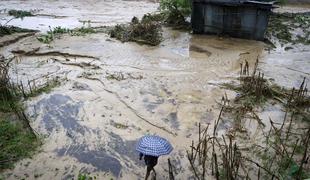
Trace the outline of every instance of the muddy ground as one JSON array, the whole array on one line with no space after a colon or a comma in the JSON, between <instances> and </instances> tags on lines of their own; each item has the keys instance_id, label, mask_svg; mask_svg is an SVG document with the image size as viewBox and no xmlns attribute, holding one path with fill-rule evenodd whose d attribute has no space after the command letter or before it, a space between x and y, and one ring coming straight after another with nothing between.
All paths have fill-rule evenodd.
<instances>
[{"instance_id":1,"label":"muddy ground","mask_svg":"<svg viewBox=\"0 0 310 180\"><path fill-rule=\"evenodd\" d=\"M176 168L176 179L193 179L186 156L186 151L197 134L197 126L199 122L203 124L213 123L219 112L218 103L225 91L231 99L237 93L219 88L220 83L227 82L237 77L240 64L246 60L253 66L257 58L259 58L259 68L268 79L284 87L298 87L303 77L310 78L310 47L303 45L295 45L289 51L280 45L273 49L263 42L211 36L194 35L185 32L164 28L163 32L164 40L159 46L153 47L131 43L123 43L111 38L105 32L80 36L63 35L49 44L43 44L36 39L39 34L16 34L0 38L0 53L7 57L16 57L12 64L10 73L12 80L17 83L29 81L37 86L56 78L62 83L51 92L29 99L25 102L27 107L26 111L31 120L31 125L42 138L44 143L39 152L30 159L26 159L17 163L15 168L1 173L5 179L66 179L75 178L80 174L89 173L99 179L108 179L112 177L119 179L142 179L145 172L143 163L139 161L135 146L136 140L146 134L156 134L167 138L174 146L173 152L168 156L161 157L156 168L158 179L167 179L168 172L167 158L171 159ZM144 13L156 11L159 4L147 1L117 1L1 1L0 9L13 9L34 10L36 16L13 20L9 24L45 32L51 27L60 26L70 28L82 26L84 21L90 21L91 26L103 26L130 21L133 16L141 17ZM261 115L264 122L269 122L269 117L280 122L284 114L280 107L269 106ZM4 11L0 16L2 22L9 18ZM231 127L224 123L219 130L225 131Z\"/></svg>"}]
</instances>

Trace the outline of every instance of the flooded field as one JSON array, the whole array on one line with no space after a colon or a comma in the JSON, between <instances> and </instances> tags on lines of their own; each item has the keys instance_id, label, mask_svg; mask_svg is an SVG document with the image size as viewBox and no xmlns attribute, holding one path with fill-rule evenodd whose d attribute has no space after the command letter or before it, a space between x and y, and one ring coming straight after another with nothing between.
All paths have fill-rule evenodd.
<instances>
[{"instance_id":1,"label":"flooded field","mask_svg":"<svg viewBox=\"0 0 310 180\"><path fill-rule=\"evenodd\" d=\"M236 96L235 92L220 88L218 84L230 81L238 76L240 64L247 60L252 67L259 58L259 68L267 78L281 86L290 88L299 86L303 77L310 78L310 47L294 45L293 49L287 50L281 46L270 50L268 45L262 42L212 36L193 35L187 32L164 28L163 33L164 41L158 46L153 47L134 43L123 43L111 38L105 33L98 33L81 36L64 35L49 44L43 44L37 40L38 34L23 33L2 37L0 41L0 53L7 57L15 57L10 70L10 76L13 82L39 85L56 79L62 83L49 93L26 100L26 114L31 118L31 125L44 141L39 152L30 159L25 159L17 163L15 168L2 173L5 179L67 179L76 178L78 174L89 173L99 179L143 179L145 171L144 163L139 160L135 147L137 139L146 134L155 134L167 138L175 148L169 156L160 157L156 167L158 179L168 179L168 172L167 158L171 159L176 168L176 179L194 179L189 169L189 163L186 156L186 151L196 137L198 124L213 124L220 111L218 103L226 92L230 99ZM34 10L36 16L13 20L9 24L45 32L51 27L60 26L70 28L81 27L84 21L89 21L92 26L107 26L130 21L133 16L141 17L145 13L157 11L158 4L150 1L11 1L1 1L0 9L15 9ZM261 117L265 123L272 117L276 122L283 120L284 113L280 107L270 105ZM229 124L224 124L219 128L224 131L230 129ZM1 23L11 18L1 13Z\"/></svg>"}]
</instances>

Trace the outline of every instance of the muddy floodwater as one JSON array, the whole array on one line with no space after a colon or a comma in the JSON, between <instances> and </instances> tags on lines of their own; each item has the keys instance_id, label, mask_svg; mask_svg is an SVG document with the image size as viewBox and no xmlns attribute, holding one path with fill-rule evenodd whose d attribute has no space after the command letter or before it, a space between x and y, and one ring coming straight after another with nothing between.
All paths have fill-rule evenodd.
<instances>
[{"instance_id":1,"label":"muddy floodwater","mask_svg":"<svg viewBox=\"0 0 310 180\"><path fill-rule=\"evenodd\" d=\"M192 35L192 33L163 28L164 41L158 46L153 47L134 43L122 43L103 33L90 34L83 36L75 36L65 35L49 44L43 44L32 35L18 34L4 37L0 39L1 46L0 53L7 57L17 56L9 72L13 82L31 82L37 85L56 78L62 83L49 93L40 95L26 101L26 112L31 120L31 125L44 141L38 152L30 159L25 159L17 163L14 169L3 172L4 179L74 179L80 174L90 174L98 179L143 179L145 171L143 162L139 161L135 146L137 139L145 134L156 134L166 138L172 143L174 149L171 155L160 157L157 167L157 179L168 179L168 171L167 158L171 159L176 169L176 179L193 179L185 152L197 135L197 126L199 122L205 125L212 124L219 114L218 103L226 92L229 98L235 97L235 93L218 87L220 83L227 82L237 77L240 65L246 59L252 67L258 57L259 61L259 68L268 79L282 86L289 87L298 86L303 77L310 78L310 46L297 46L287 51L281 46L270 50L267 44L262 42L212 36ZM101 1L97 0L87 1L38 1L11 1L1 1L0 9L13 9L34 10L36 16L13 20L9 24L26 28L35 29L45 32L51 27L60 26L70 28L81 27L84 21L90 21L92 26L106 26L130 21L133 16L142 17L143 14L156 11L159 4L149 1ZM284 113L272 105L262 117L266 122L270 116L274 119L281 119ZM1 23L10 18L4 13L0 13ZM228 124L219 128L224 131L230 128Z\"/></svg>"}]
</instances>

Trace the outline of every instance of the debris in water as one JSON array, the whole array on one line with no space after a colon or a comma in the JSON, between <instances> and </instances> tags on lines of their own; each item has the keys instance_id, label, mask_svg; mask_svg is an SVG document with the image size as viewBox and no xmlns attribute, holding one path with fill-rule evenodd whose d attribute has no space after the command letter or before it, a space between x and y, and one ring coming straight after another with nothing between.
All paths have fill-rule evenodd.
<instances>
[{"instance_id":1,"label":"debris in water","mask_svg":"<svg viewBox=\"0 0 310 180\"><path fill-rule=\"evenodd\" d=\"M162 29L160 24L152 19L145 17L144 17L140 22L138 18L134 17L131 22L132 23L126 24L119 24L114 27L109 33L112 38L114 38L118 39L123 42L133 41L144 44L148 44L154 46L159 45L162 40Z\"/></svg>"}]
</instances>

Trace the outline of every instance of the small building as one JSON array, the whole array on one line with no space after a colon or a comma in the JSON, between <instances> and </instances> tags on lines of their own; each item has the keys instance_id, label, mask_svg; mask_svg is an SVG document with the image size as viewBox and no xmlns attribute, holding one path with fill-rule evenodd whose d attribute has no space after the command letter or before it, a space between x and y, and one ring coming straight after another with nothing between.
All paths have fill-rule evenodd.
<instances>
[{"instance_id":1,"label":"small building","mask_svg":"<svg viewBox=\"0 0 310 180\"><path fill-rule=\"evenodd\" d=\"M274 7L274 2L257 1L245 0L192 0L192 15L191 20L193 31L194 33L203 34L226 34L234 37L250 39L259 40L263 40L265 35L266 30L268 26L268 22L271 11Z\"/></svg>"}]
</instances>

